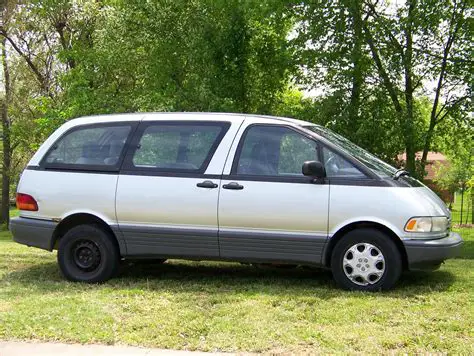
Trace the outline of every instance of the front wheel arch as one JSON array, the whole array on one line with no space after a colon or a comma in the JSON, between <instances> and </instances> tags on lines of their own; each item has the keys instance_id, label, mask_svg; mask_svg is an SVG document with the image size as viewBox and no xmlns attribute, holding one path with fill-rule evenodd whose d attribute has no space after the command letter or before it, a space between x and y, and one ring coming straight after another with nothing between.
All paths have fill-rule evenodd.
<instances>
[{"instance_id":1,"label":"front wheel arch","mask_svg":"<svg viewBox=\"0 0 474 356\"><path fill-rule=\"evenodd\" d=\"M406 250L400 238L390 229L382 224L369 221L360 221L358 222L354 222L343 227L334 234L329 240L325 247L322 264L326 267L330 268L331 264L331 258L333 250L336 245L345 235L351 231L358 229L366 228L370 228L375 229L383 233L392 240L395 244L402 258L402 262L403 270L408 270L408 259L407 255Z\"/></svg>"}]
</instances>

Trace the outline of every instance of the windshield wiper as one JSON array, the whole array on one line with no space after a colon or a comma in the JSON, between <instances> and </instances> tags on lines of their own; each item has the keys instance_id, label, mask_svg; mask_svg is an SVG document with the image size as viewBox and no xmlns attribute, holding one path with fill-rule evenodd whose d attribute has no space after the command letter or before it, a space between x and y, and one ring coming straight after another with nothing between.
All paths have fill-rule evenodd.
<instances>
[{"instance_id":1,"label":"windshield wiper","mask_svg":"<svg viewBox=\"0 0 474 356\"><path fill-rule=\"evenodd\" d=\"M394 181L395 180L398 180L400 177L405 176L409 176L409 172L403 169L398 169L393 176Z\"/></svg>"}]
</instances>

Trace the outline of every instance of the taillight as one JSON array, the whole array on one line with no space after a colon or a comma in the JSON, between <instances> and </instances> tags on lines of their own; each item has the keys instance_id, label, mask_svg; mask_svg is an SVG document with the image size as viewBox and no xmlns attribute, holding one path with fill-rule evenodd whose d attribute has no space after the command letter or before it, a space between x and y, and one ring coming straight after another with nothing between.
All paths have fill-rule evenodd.
<instances>
[{"instance_id":1,"label":"taillight","mask_svg":"<svg viewBox=\"0 0 474 356\"><path fill-rule=\"evenodd\" d=\"M36 200L30 195L21 193L17 193L16 198L16 205L19 210L34 211L38 211L38 206Z\"/></svg>"}]
</instances>

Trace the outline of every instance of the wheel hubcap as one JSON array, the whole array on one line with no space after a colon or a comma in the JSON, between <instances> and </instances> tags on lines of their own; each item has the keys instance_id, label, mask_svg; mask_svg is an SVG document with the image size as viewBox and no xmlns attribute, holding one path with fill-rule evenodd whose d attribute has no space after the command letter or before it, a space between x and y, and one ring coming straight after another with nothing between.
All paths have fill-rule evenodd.
<instances>
[{"instance_id":1,"label":"wheel hubcap","mask_svg":"<svg viewBox=\"0 0 474 356\"><path fill-rule=\"evenodd\" d=\"M91 241L85 240L81 240L76 243L73 247L73 256L74 262L78 268L84 271L91 271L97 268L100 262L101 258L100 251L97 245Z\"/></svg>"},{"instance_id":2,"label":"wheel hubcap","mask_svg":"<svg viewBox=\"0 0 474 356\"><path fill-rule=\"evenodd\" d=\"M377 283L382 277L385 271L385 259L379 248L369 243L358 243L349 248L344 255L343 262L343 269L347 277L354 283L358 285L364 286Z\"/></svg>"}]
</instances>

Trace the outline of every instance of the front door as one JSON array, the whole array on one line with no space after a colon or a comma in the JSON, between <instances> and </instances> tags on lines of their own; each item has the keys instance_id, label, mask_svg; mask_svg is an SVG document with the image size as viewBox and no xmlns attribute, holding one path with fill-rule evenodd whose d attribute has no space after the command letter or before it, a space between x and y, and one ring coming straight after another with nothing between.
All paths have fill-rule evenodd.
<instances>
[{"instance_id":1,"label":"front door","mask_svg":"<svg viewBox=\"0 0 474 356\"><path fill-rule=\"evenodd\" d=\"M202 121L171 121L143 122L140 126L125 159L118 181L116 199L117 219L127 247L127 256L147 256L214 257L219 256L217 229L217 205L220 176L203 174L220 142L230 125L228 122Z\"/></svg>"},{"instance_id":2,"label":"front door","mask_svg":"<svg viewBox=\"0 0 474 356\"><path fill-rule=\"evenodd\" d=\"M219 206L219 237L221 258L262 261L305 262L319 264L327 237L329 190L329 185L323 182L315 182L310 178L302 175L303 162L321 159L318 143L291 127L266 124L252 124L246 128L237 147L230 175L224 176L220 187Z\"/></svg>"}]
</instances>

